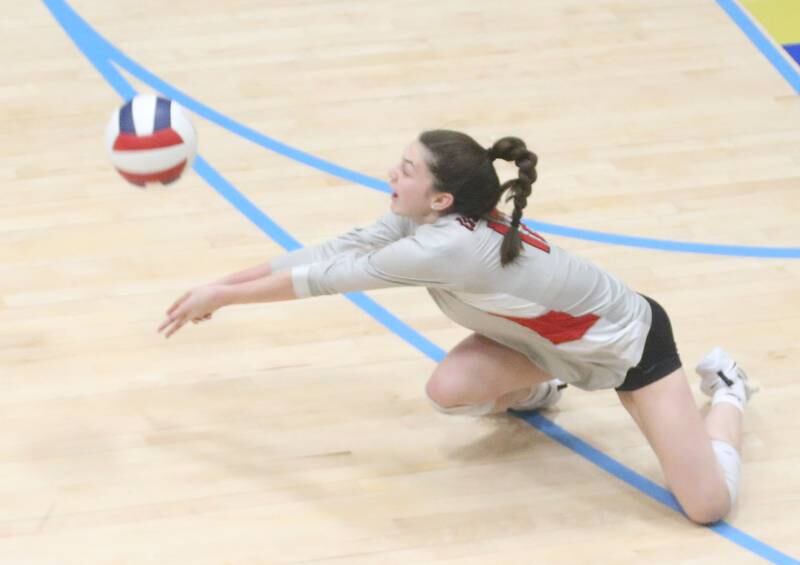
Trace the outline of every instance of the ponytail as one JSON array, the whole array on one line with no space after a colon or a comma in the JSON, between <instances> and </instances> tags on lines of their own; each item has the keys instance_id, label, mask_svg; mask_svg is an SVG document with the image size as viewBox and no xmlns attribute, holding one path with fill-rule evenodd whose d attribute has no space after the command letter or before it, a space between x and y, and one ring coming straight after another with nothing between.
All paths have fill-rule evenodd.
<instances>
[{"instance_id":1,"label":"ponytail","mask_svg":"<svg viewBox=\"0 0 800 565\"><path fill-rule=\"evenodd\" d=\"M520 255L522 247L519 230L522 213L537 177L537 156L528 149L523 141L515 137L505 137L497 141L487 150L466 134L449 130L430 130L422 133L418 138L431 154L427 164L434 178L434 190L453 194L454 202L446 213L455 213L476 219L491 213L496 207L504 192L509 191L505 201L514 200L514 207L511 219L511 227L505 235L501 247L501 263L504 267ZM518 178L501 184L492 162L497 158L515 162L519 170Z\"/></svg>"},{"instance_id":2,"label":"ponytail","mask_svg":"<svg viewBox=\"0 0 800 565\"><path fill-rule=\"evenodd\" d=\"M519 227L523 211L527 204L527 200L531 193L533 183L537 178L536 166L538 161L537 155L528 150L525 144L521 139L514 137L504 137L496 142L487 151L487 155L490 161L498 158L507 161L513 161L517 166L519 170L518 178L503 183L500 187L500 194L507 191L506 202L513 200L514 204L510 229L505 233L501 248L501 264L504 266L514 261L519 255L522 249L522 244L519 232Z\"/></svg>"}]
</instances>

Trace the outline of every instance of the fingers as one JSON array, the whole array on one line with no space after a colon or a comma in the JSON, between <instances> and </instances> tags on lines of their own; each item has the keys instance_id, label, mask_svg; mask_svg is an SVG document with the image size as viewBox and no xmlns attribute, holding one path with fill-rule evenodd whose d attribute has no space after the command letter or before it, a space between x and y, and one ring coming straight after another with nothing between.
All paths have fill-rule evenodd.
<instances>
[{"instance_id":1,"label":"fingers","mask_svg":"<svg viewBox=\"0 0 800 565\"><path fill-rule=\"evenodd\" d=\"M167 311L168 316L172 315L177 308L190 296L190 292L186 292L177 300L173 303Z\"/></svg>"},{"instance_id":2,"label":"fingers","mask_svg":"<svg viewBox=\"0 0 800 565\"><path fill-rule=\"evenodd\" d=\"M174 324L168 330L165 335L165 338L168 338L182 328L186 324L187 320L183 317L182 319L176 320Z\"/></svg>"},{"instance_id":3,"label":"fingers","mask_svg":"<svg viewBox=\"0 0 800 565\"><path fill-rule=\"evenodd\" d=\"M170 306L166 313L167 317L165 321L158 327L158 334L166 330L165 337L168 338L184 325L186 322L186 313L178 311L191 294L191 291L185 293Z\"/></svg>"},{"instance_id":4,"label":"fingers","mask_svg":"<svg viewBox=\"0 0 800 565\"><path fill-rule=\"evenodd\" d=\"M193 293L190 291L184 294L170 306L166 313L167 317L158 328L158 333L165 332L165 337L168 338L184 326L189 320L196 324L203 321L210 320L212 316L211 312L203 314L203 310L209 309L203 306L202 295L198 298L192 299Z\"/></svg>"},{"instance_id":5,"label":"fingers","mask_svg":"<svg viewBox=\"0 0 800 565\"><path fill-rule=\"evenodd\" d=\"M174 315L167 318L161 325L158 330L159 334L165 330L165 338L168 338L184 326L189 320L185 315L177 316L179 315Z\"/></svg>"},{"instance_id":6,"label":"fingers","mask_svg":"<svg viewBox=\"0 0 800 565\"><path fill-rule=\"evenodd\" d=\"M162 333L166 329L165 337L169 337L182 326L185 322L185 318L182 318L170 316L160 325L158 329L158 333Z\"/></svg>"},{"instance_id":7,"label":"fingers","mask_svg":"<svg viewBox=\"0 0 800 565\"><path fill-rule=\"evenodd\" d=\"M168 338L184 326L189 321L188 314L176 311L173 311L161 324L158 329L158 333L162 333L166 329L165 338ZM210 313L200 317L191 318L191 322L195 324L212 319L212 313Z\"/></svg>"},{"instance_id":8,"label":"fingers","mask_svg":"<svg viewBox=\"0 0 800 565\"><path fill-rule=\"evenodd\" d=\"M166 320L159 326L158 331L160 333L166 329L165 337L168 338L184 325L188 318L186 312L182 312L173 305L168 312Z\"/></svg>"}]
</instances>

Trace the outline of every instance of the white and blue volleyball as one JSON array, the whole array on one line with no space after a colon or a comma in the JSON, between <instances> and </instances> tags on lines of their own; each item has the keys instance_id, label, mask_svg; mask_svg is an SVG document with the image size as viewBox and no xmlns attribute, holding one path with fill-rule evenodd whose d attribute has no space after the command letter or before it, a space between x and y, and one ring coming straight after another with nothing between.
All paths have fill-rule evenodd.
<instances>
[{"instance_id":1,"label":"white and blue volleyball","mask_svg":"<svg viewBox=\"0 0 800 565\"><path fill-rule=\"evenodd\" d=\"M196 153L197 145L196 132L185 110L174 101L151 94L139 94L113 112L107 128L106 140L112 163L121 176L134 185L142 187L149 183L169 184L177 180L191 164Z\"/></svg>"}]
</instances>

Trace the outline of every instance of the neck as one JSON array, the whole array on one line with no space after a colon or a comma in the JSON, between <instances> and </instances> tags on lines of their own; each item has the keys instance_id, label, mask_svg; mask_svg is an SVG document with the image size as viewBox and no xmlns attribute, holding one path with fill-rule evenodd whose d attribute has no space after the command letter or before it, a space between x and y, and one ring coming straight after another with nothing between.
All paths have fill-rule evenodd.
<instances>
[{"instance_id":1,"label":"neck","mask_svg":"<svg viewBox=\"0 0 800 565\"><path fill-rule=\"evenodd\" d=\"M413 218L416 223L421 224L432 224L436 222L441 216L438 212L432 210L431 212L426 215L422 217Z\"/></svg>"}]
</instances>

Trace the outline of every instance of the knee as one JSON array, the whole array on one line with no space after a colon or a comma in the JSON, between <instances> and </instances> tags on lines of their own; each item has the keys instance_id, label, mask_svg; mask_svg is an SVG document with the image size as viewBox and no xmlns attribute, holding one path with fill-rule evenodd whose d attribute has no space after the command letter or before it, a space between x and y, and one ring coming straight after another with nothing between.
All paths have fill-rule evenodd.
<instances>
[{"instance_id":1,"label":"knee","mask_svg":"<svg viewBox=\"0 0 800 565\"><path fill-rule=\"evenodd\" d=\"M693 522L700 525L711 525L722 520L729 512L731 508L730 498L726 489L722 489L725 491L713 496L709 496L701 501L698 501L687 504L682 504L684 512L689 519Z\"/></svg>"},{"instance_id":2,"label":"knee","mask_svg":"<svg viewBox=\"0 0 800 565\"><path fill-rule=\"evenodd\" d=\"M426 385L426 394L431 401L437 406L445 409L464 404L461 388L455 379L448 378L435 372L428 381Z\"/></svg>"},{"instance_id":3,"label":"knee","mask_svg":"<svg viewBox=\"0 0 800 565\"><path fill-rule=\"evenodd\" d=\"M485 416L495 412L495 400L483 401L477 401L468 397L461 382L455 379L438 378L434 375L428 382L426 386L426 394L436 410L447 415L475 416L476 417Z\"/></svg>"},{"instance_id":4,"label":"knee","mask_svg":"<svg viewBox=\"0 0 800 565\"><path fill-rule=\"evenodd\" d=\"M685 509L688 517L693 521L700 524L710 524L722 520L730 511L735 503L737 497L740 468L740 457L737 450L729 443L718 440L712 440L712 446L719 468L720 473L714 489L707 489L701 503L693 505L688 505Z\"/></svg>"}]
</instances>

